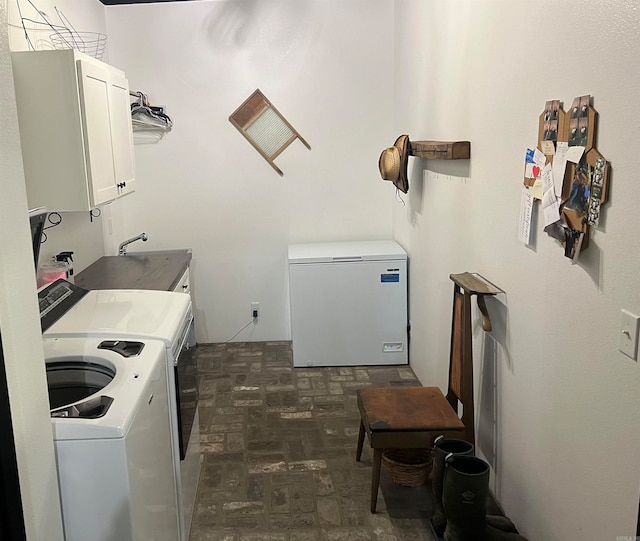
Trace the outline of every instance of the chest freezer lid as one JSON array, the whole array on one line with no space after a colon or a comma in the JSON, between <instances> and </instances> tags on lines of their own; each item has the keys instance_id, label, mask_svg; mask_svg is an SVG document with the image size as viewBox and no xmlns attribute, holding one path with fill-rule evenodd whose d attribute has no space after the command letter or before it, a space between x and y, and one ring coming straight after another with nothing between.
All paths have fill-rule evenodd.
<instances>
[{"instance_id":1,"label":"chest freezer lid","mask_svg":"<svg viewBox=\"0 0 640 541\"><path fill-rule=\"evenodd\" d=\"M382 240L378 241L362 241L327 243L295 244L288 246L288 259L290 264L298 264L326 262L376 261L393 260L406 260L407 256L406 252L397 242L390 240Z\"/></svg>"}]
</instances>

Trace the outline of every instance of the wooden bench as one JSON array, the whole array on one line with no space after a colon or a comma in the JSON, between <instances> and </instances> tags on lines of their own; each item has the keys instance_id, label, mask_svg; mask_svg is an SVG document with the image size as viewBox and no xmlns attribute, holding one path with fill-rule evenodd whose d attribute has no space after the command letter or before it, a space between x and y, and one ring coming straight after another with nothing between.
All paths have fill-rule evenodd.
<instances>
[{"instance_id":1,"label":"wooden bench","mask_svg":"<svg viewBox=\"0 0 640 541\"><path fill-rule=\"evenodd\" d=\"M371 492L371 513L376 512L382 453L384 449L432 448L434 438L444 433L452 437L461 437L465 429L464 425L438 387L416 387L414 388L384 388L362 389L357 392L357 399L361 417L356 459L360 461L366 432L373 451L373 466Z\"/></svg>"},{"instance_id":2,"label":"wooden bench","mask_svg":"<svg viewBox=\"0 0 640 541\"><path fill-rule=\"evenodd\" d=\"M371 513L376 511L382 453L386 449L432 448L434 438L442 434L451 437L459 437L475 445L472 347L471 296L476 295L483 321L482 326L485 331L491 331L491 323L484 299L485 295L495 295L501 291L478 275L469 273L449 275L454 284L452 323L448 389L446 398L438 387L389 388L362 389L357 391L357 400L361 418L356 456L359 462L366 433L373 451L373 464L371 494ZM460 403L462 407L462 418L458 413Z\"/></svg>"}]
</instances>

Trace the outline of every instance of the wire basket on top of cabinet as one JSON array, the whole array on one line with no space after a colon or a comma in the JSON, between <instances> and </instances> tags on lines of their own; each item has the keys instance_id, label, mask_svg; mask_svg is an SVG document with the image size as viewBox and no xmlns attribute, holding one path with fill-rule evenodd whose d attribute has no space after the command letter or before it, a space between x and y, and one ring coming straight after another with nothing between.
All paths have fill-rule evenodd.
<instances>
[{"instance_id":1,"label":"wire basket on top of cabinet","mask_svg":"<svg viewBox=\"0 0 640 541\"><path fill-rule=\"evenodd\" d=\"M103 57L106 47L107 35L96 32L80 32L73 30L65 29L61 29L50 35L50 39L55 49L74 49L91 56L99 60Z\"/></svg>"}]
</instances>

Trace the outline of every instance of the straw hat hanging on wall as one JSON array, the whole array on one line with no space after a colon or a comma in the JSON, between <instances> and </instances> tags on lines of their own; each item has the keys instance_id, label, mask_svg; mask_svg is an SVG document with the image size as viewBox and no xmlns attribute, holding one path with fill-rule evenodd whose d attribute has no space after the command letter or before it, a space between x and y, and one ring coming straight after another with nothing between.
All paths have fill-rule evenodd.
<instances>
[{"instance_id":1,"label":"straw hat hanging on wall","mask_svg":"<svg viewBox=\"0 0 640 541\"><path fill-rule=\"evenodd\" d=\"M393 147L389 147L382 152L379 159L379 168L382 179L390 181L402 192L407 193L409 188L407 174L407 169L409 145L409 139L408 135L401 135L396 140Z\"/></svg>"}]
</instances>

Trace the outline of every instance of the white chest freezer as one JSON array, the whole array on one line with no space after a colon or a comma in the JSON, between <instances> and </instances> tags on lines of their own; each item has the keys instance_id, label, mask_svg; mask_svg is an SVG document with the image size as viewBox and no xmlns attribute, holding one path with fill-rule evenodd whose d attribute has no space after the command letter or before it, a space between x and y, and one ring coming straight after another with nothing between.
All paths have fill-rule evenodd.
<instances>
[{"instance_id":1,"label":"white chest freezer","mask_svg":"<svg viewBox=\"0 0 640 541\"><path fill-rule=\"evenodd\" d=\"M294 367L322 366L394 365L408 363L407 327L408 323L407 298L407 253L394 241L364 241L356 242L301 244L290 245L288 251L290 301Z\"/></svg>"}]
</instances>

